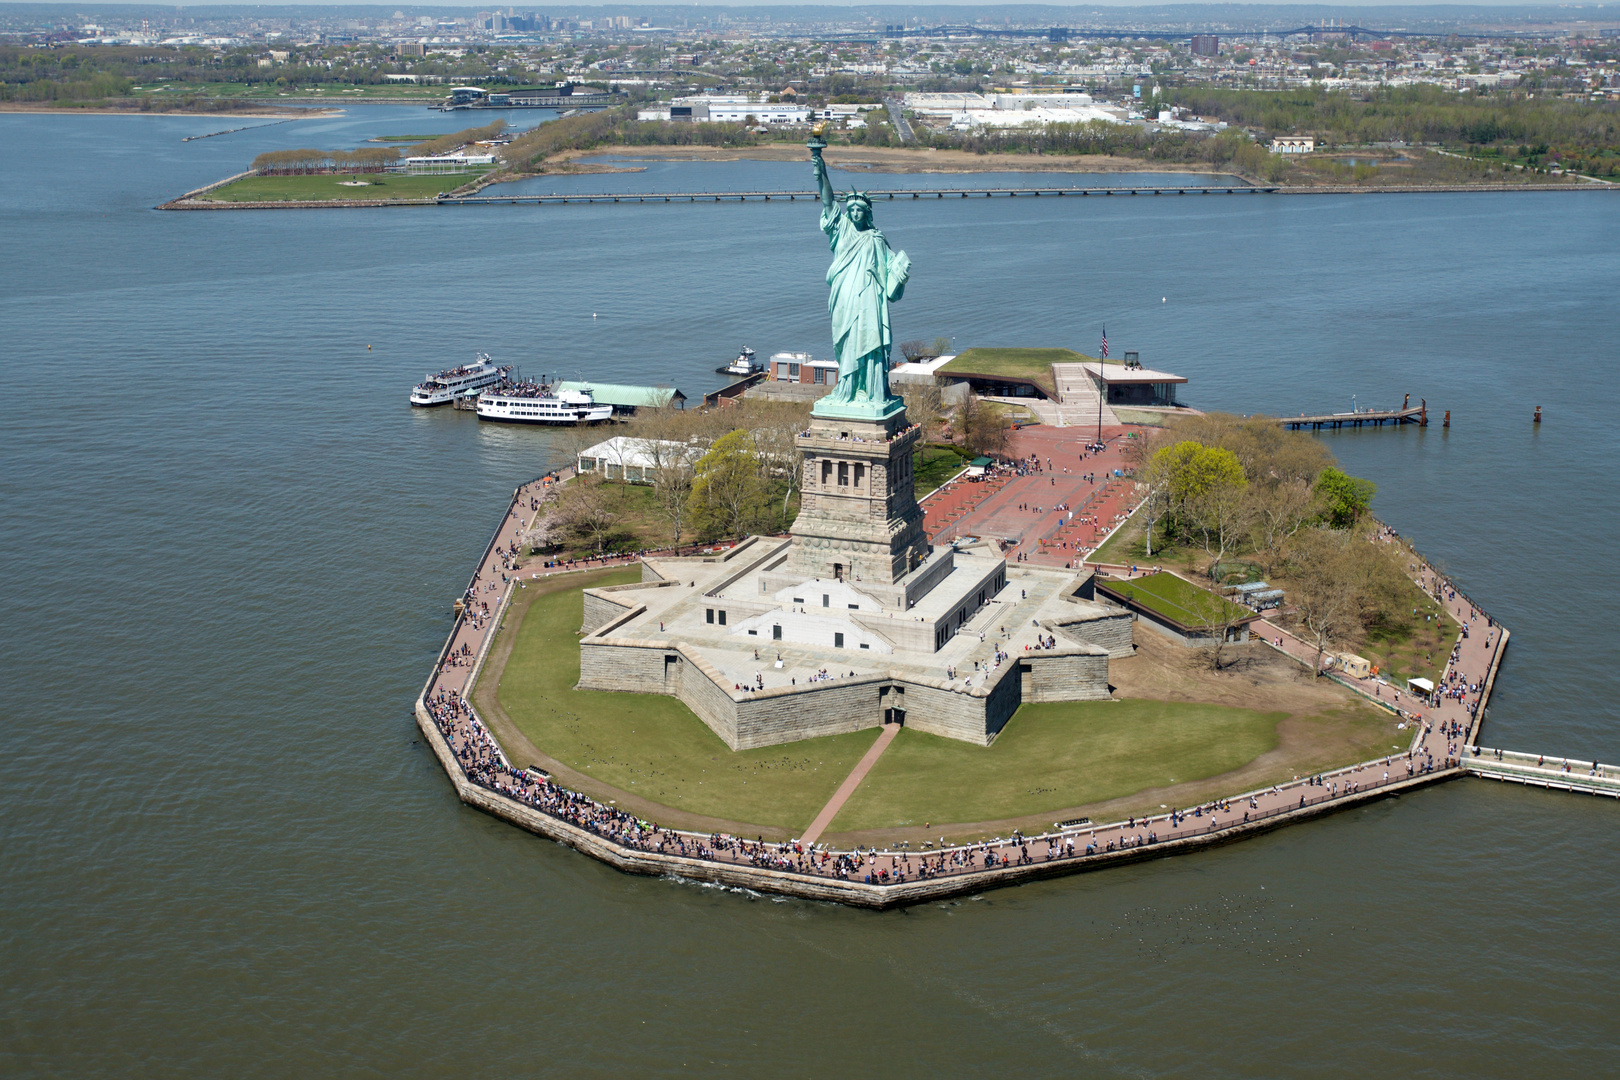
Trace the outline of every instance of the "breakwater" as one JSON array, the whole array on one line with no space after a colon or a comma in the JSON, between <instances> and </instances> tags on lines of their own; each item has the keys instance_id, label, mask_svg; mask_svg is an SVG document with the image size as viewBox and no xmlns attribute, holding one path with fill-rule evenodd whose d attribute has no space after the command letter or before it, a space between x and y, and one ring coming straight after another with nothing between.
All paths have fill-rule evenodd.
<instances>
[{"instance_id":1,"label":"breakwater","mask_svg":"<svg viewBox=\"0 0 1620 1080\"><path fill-rule=\"evenodd\" d=\"M1101 824L1056 825L1052 832L935 849L849 849L795 841L769 842L660 826L626 810L565 788L541 771L515 767L470 699L521 577L507 557L555 487L548 478L516 488L459 603L455 623L414 706L416 724L463 802L630 873L671 877L868 908L891 908L974 893L990 888L1170 855L1227 843L1467 773L1462 760L1475 740L1507 634L1491 620L1492 633L1470 635L1461 630L1484 613L1427 567L1422 584L1439 592L1461 633L1449 672L1455 692L1405 708L1379 700L1411 725L1413 736L1406 752L1156 815Z\"/></svg>"}]
</instances>

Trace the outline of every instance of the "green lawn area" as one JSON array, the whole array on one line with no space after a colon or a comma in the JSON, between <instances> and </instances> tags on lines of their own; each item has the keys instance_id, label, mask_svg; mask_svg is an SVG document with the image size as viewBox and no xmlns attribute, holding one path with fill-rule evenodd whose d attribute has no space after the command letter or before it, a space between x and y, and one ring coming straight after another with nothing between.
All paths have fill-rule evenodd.
<instances>
[{"instance_id":1,"label":"green lawn area","mask_svg":"<svg viewBox=\"0 0 1620 1080\"><path fill-rule=\"evenodd\" d=\"M965 466L970 457L955 447L943 444L924 444L914 452L913 461L915 495L919 499L938 488Z\"/></svg>"},{"instance_id":2,"label":"green lawn area","mask_svg":"<svg viewBox=\"0 0 1620 1080\"><path fill-rule=\"evenodd\" d=\"M972 348L960 354L939 369L942 374L975 374L1027 379L1037 382L1052 396L1057 396L1050 366L1055 363L1080 363L1096 359L1064 348Z\"/></svg>"},{"instance_id":3,"label":"green lawn area","mask_svg":"<svg viewBox=\"0 0 1620 1080\"><path fill-rule=\"evenodd\" d=\"M201 197L206 200L233 202L265 202L433 198L468 183L484 169L455 175L357 174L328 174L289 176L251 176L217 189ZM342 181L367 180L365 187L343 186Z\"/></svg>"},{"instance_id":4,"label":"green lawn area","mask_svg":"<svg viewBox=\"0 0 1620 1080\"><path fill-rule=\"evenodd\" d=\"M1147 788L1200 780L1237 769L1278 745L1277 725L1289 714L1206 704L1136 700L1028 704L1022 707L989 748L906 729L899 734L831 825L830 832L1006 819L1120 798Z\"/></svg>"},{"instance_id":5,"label":"green lawn area","mask_svg":"<svg viewBox=\"0 0 1620 1080\"><path fill-rule=\"evenodd\" d=\"M1187 627L1211 626L1252 615L1252 611L1197 587L1173 574L1162 572L1127 581L1099 581L1099 587L1127 598L1156 613Z\"/></svg>"},{"instance_id":6,"label":"green lawn area","mask_svg":"<svg viewBox=\"0 0 1620 1080\"><path fill-rule=\"evenodd\" d=\"M668 696L573 690L579 674L578 630L583 611L582 588L569 588L536 597L525 614L496 691L501 708L539 750L601 782L684 811L784 829L793 836L803 831L879 734L876 729L751 751L732 752L681 702ZM594 581L597 586L639 581L638 569Z\"/></svg>"}]
</instances>

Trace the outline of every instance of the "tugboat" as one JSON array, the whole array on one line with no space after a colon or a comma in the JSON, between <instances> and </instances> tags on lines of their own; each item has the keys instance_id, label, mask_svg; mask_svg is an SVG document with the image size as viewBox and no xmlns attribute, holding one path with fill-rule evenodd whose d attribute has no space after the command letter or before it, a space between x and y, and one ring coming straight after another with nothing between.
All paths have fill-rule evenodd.
<instances>
[{"instance_id":1,"label":"tugboat","mask_svg":"<svg viewBox=\"0 0 1620 1080\"><path fill-rule=\"evenodd\" d=\"M426 380L413 388L409 398L411 406L430 407L451 403L461 397L475 397L484 389L500 382L509 377L514 369L511 365L496 365L487 354L479 352L473 363L427 375Z\"/></svg>"},{"instance_id":2,"label":"tugboat","mask_svg":"<svg viewBox=\"0 0 1620 1080\"><path fill-rule=\"evenodd\" d=\"M750 348L744 345L735 359L728 365L715 368L717 373L743 377L755 374L765 370L764 365L756 363L755 359L756 353Z\"/></svg>"},{"instance_id":3,"label":"tugboat","mask_svg":"<svg viewBox=\"0 0 1620 1080\"><path fill-rule=\"evenodd\" d=\"M554 390L549 382L524 381L520 382L506 382L479 395L477 402L477 414L480 420L503 422L555 425L581 425L605 422L612 418L613 405L596 403L589 389L579 390Z\"/></svg>"}]
</instances>

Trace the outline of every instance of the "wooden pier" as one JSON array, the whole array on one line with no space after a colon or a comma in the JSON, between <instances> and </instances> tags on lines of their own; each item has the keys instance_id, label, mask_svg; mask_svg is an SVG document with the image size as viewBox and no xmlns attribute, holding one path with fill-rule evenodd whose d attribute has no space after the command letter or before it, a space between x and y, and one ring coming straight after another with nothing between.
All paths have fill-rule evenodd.
<instances>
[{"instance_id":1,"label":"wooden pier","mask_svg":"<svg viewBox=\"0 0 1620 1080\"><path fill-rule=\"evenodd\" d=\"M1278 422L1290 430L1352 427L1412 424L1427 426L1426 402L1418 406L1387 410L1361 410L1353 412L1310 415L1302 414L1296 417L1281 417Z\"/></svg>"},{"instance_id":2,"label":"wooden pier","mask_svg":"<svg viewBox=\"0 0 1620 1080\"><path fill-rule=\"evenodd\" d=\"M871 200L1019 197L1057 197L1268 194L1277 192L1277 187L1239 185L1219 186L1183 186L1161 185L1149 187L1019 187L873 190L868 193ZM734 191L619 193L573 193L443 196L435 201L441 205L616 203L726 202L819 200L819 194L811 191L757 191Z\"/></svg>"}]
</instances>

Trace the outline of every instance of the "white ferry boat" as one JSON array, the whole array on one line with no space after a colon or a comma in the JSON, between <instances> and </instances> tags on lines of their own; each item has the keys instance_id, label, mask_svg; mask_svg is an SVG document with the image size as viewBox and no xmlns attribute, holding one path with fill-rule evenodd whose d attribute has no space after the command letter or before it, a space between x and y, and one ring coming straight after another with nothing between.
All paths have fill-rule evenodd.
<instances>
[{"instance_id":1,"label":"white ferry boat","mask_svg":"<svg viewBox=\"0 0 1620 1080\"><path fill-rule=\"evenodd\" d=\"M612 419L612 405L596 403L589 390L564 390L553 392L546 383L525 383L484 392L478 397L477 414L480 419L503 422L560 425L594 424Z\"/></svg>"},{"instance_id":2,"label":"white ferry boat","mask_svg":"<svg viewBox=\"0 0 1620 1080\"><path fill-rule=\"evenodd\" d=\"M478 353L473 363L427 375L424 382L414 387L410 395L411 406L431 407L450 403L460 397L475 397L483 390L506 379L513 370L511 365L496 365L487 354Z\"/></svg>"}]
</instances>

